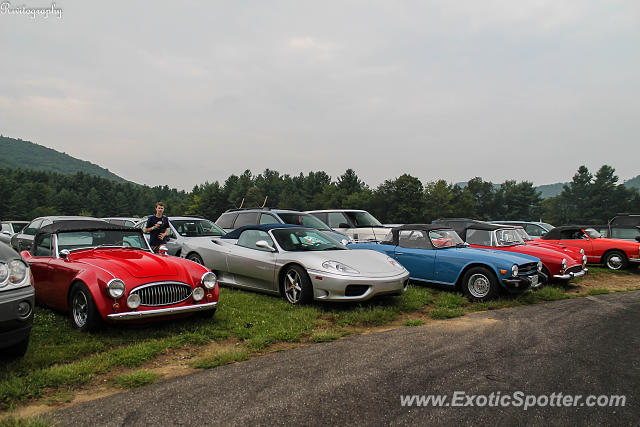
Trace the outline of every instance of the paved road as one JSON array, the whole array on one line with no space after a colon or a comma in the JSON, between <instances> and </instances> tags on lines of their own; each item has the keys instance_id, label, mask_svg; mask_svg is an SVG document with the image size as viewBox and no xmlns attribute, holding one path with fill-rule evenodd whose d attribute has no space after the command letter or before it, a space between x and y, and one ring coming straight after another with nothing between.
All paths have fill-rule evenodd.
<instances>
[{"instance_id":1,"label":"paved road","mask_svg":"<svg viewBox=\"0 0 640 427\"><path fill-rule=\"evenodd\" d=\"M64 425L155 425L286 424L307 425L330 424L370 425L394 424L407 425L459 425L484 424L507 425L637 425L640 421L640 292L626 292L469 315L458 319L380 333L358 336L336 342L305 347L178 378L137 390L74 406L55 413L54 417ZM627 395L626 407L538 407L525 410L521 407L403 407L400 403L400 394L447 394L450 398L456 390L475 395L501 392L501 396L519 391L535 395L558 393L581 395Z\"/></svg>"}]
</instances>

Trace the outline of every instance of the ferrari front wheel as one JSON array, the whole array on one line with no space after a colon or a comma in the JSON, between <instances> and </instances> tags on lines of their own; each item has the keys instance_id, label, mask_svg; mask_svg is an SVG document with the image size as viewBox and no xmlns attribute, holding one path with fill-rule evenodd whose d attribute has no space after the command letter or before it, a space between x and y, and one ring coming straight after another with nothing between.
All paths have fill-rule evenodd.
<instances>
[{"instance_id":1,"label":"ferrari front wheel","mask_svg":"<svg viewBox=\"0 0 640 427\"><path fill-rule=\"evenodd\" d=\"M74 328L83 332L87 332L95 329L99 326L101 319L89 290L83 283L77 283L72 290L70 298L70 310L72 325Z\"/></svg>"},{"instance_id":2,"label":"ferrari front wheel","mask_svg":"<svg viewBox=\"0 0 640 427\"><path fill-rule=\"evenodd\" d=\"M302 304L310 302L313 298L313 287L306 271L298 265L292 265L284 272L282 282L282 287L284 295L287 301L292 304Z\"/></svg>"}]
</instances>

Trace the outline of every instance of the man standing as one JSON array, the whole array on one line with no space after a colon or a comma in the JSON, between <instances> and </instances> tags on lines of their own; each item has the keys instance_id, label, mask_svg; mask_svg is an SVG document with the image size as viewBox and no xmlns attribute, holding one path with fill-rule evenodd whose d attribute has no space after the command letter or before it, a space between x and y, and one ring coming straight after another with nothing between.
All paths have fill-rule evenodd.
<instances>
[{"instance_id":1,"label":"man standing","mask_svg":"<svg viewBox=\"0 0 640 427\"><path fill-rule=\"evenodd\" d=\"M156 205L156 213L148 218L146 226L143 231L150 234L150 245L153 251L157 253L160 246L166 243L166 237L169 231L169 222L167 217L163 215L164 209L164 203L159 201Z\"/></svg>"}]
</instances>

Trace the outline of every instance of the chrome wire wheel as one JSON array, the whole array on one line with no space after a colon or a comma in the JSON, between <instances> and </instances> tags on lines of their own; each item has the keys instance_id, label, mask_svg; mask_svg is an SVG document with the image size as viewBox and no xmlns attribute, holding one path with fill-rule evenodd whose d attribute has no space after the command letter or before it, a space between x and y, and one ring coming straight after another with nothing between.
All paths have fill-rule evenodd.
<instances>
[{"instance_id":1,"label":"chrome wire wheel","mask_svg":"<svg viewBox=\"0 0 640 427\"><path fill-rule=\"evenodd\" d=\"M486 275L477 273L474 274L468 279L467 286L469 293L474 297L479 299L484 298L490 293L491 287L491 283L489 279Z\"/></svg>"},{"instance_id":2,"label":"chrome wire wheel","mask_svg":"<svg viewBox=\"0 0 640 427\"><path fill-rule=\"evenodd\" d=\"M87 297L83 291L79 291L74 294L72 302L72 313L74 322L79 329L83 328L87 322L89 311L89 305Z\"/></svg>"},{"instance_id":3,"label":"chrome wire wheel","mask_svg":"<svg viewBox=\"0 0 640 427\"><path fill-rule=\"evenodd\" d=\"M285 276L285 281L284 285L285 289L285 295L288 301L292 304L297 304L301 301L302 293L301 278L297 271L290 269Z\"/></svg>"}]
</instances>

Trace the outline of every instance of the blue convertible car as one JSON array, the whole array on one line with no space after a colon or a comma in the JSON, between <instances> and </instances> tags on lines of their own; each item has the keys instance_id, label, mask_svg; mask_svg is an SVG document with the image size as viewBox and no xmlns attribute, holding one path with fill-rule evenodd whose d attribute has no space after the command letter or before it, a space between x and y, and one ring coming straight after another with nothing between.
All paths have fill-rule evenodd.
<instances>
[{"instance_id":1,"label":"blue convertible car","mask_svg":"<svg viewBox=\"0 0 640 427\"><path fill-rule=\"evenodd\" d=\"M540 260L532 256L485 249L469 248L452 228L436 224L408 224L393 228L387 237L379 243L356 243L347 245L353 249L372 249L383 253L399 261L410 272L410 280L457 286L473 301L484 301L497 296L500 288L513 292L521 291L539 286L538 275L541 265Z\"/></svg>"}]
</instances>

